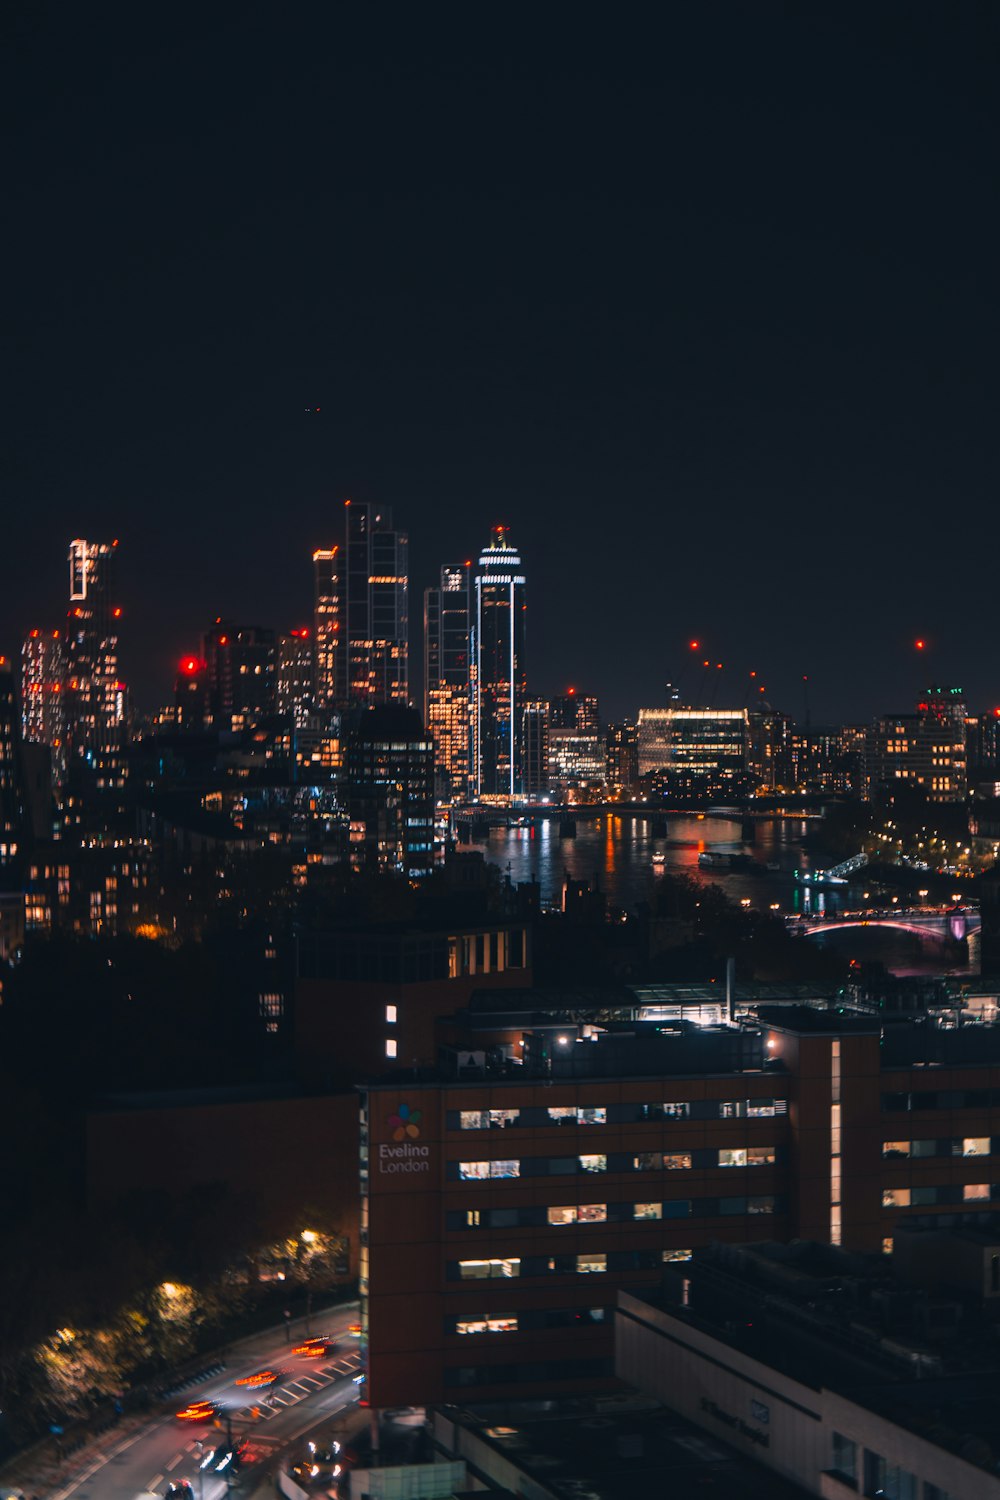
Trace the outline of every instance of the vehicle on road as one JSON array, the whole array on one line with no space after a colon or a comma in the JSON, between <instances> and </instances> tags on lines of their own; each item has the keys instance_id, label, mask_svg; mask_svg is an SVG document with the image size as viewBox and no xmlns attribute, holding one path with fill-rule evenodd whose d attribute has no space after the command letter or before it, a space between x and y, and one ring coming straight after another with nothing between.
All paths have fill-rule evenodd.
<instances>
[{"instance_id":1,"label":"vehicle on road","mask_svg":"<svg viewBox=\"0 0 1000 1500\"><path fill-rule=\"evenodd\" d=\"M198 1422L212 1422L219 1409L218 1404L211 1400L193 1402L183 1409L176 1412L176 1418L183 1421Z\"/></svg>"},{"instance_id":2,"label":"vehicle on road","mask_svg":"<svg viewBox=\"0 0 1000 1500\"><path fill-rule=\"evenodd\" d=\"M292 1354L306 1357L315 1358L323 1357L332 1354L336 1348L335 1340L327 1336L320 1336L315 1338L311 1338L300 1344L293 1347Z\"/></svg>"},{"instance_id":3,"label":"vehicle on road","mask_svg":"<svg viewBox=\"0 0 1000 1500\"><path fill-rule=\"evenodd\" d=\"M362 1327L360 1323L353 1323L348 1326L347 1331L349 1335L356 1337L360 1337L362 1332Z\"/></svg>"},{"instance_id":4,"label":"vehicle on road","mask_svg":"<svg viewBox=\"0 0 1000 1500\"><path fill-rule=\"evenodd\" d=\"M290 1473L303 1487L328 1486L340 1479L344 1469L344 1462L340 1443L335 1441L324 1444L309 1441L305 1451L291 1464Z\"/></svg>"},{"instance_id":5,"label":"vehicle on road","mask_svg":"<svg viewBox=\"0 0 1000 1500\"><path fill-rule=\"evenodd\" d=\"M243 1379L236 1381L235 1386L273 1386L286 1372L282 1370L257 1370L250 1376L243 1376Z\"/></svg>"},{"instance_id":6,"label":"vehicle on road","mask_svg":"<svg viewBox=\"0 0 1000 1500\"><path fill-rule=\"evenodd\" d=\"M241 1438L231 1442L227 1441L207 1451L200 1463L201 1470L210 1473L238 1473L247 1449L247 1439Z\"/></svg>"}]
</instances>

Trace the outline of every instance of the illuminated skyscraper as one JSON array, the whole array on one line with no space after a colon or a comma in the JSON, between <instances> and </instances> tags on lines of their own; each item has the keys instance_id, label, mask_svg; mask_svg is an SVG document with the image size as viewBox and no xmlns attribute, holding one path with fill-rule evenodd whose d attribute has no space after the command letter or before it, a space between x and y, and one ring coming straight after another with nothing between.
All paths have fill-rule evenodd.
<instances>
[{"instance_id":1,"label":"illuminated skyscraper","mask_svg":"<svg viewBox=\"0 0 1000 1500\"><path fill-rule=\"evenodd\" d=\"M122 611L114 599L117 540L109 544L77 539L70 543L69 558L70 587L67 638L67 666L66 725L71 754L83 757L98 773L98 785L119 784L123 773L122 751L127 715L127 691L118 674L118 632Z\"/></svg>"},{"instance_id":2,"label":"illuminated skyscraper","mask_svg":"<svg viewBox=\"0 0 1000 1500\"><path fill-rule=\"evenodd\" d=\"M63 637L60 632L32 629L22 644L21 697L22 731L25 742L48 745L51 755L53 783L60 786L65 778L66 758L65 688L67 672Z\"/></svg>"},{"instance_id":3,"label":"illuminated skyscraper","mask_svg":"<svg viewBox=\"0 0 1000 1500\"><path fill-rule=\"evenodd\" d=\"M340 548L335 546L328 549L319 549L313 552L314 576L314 611L313 634L314 669L314 699L317 709L331 709L338 700L339 649L341 632L341 611Z\"/></svg>"},{"instance_id":4,"label":"illuminated skyscraper","mask_svg":"<svg viewBox=\"0 0 1000 1500\"><path fill-rule=\"evenodd\" d=\"M313 645L308 628L302 627L280 635L278 645L276 700L278 714L289 716L297 729L306 725L312 712L313 694Z\"/></svg>"},{"instance_id":5,"label":"illuminated skyscraper","mask_svg":"<svg viewBox=\"0 0 1000 1500\"><path fill-rule=\"evenodd\" d=\"M341 685L338 695L340 703L359 706L408 702L408 534L393 529L391 510L346 500L343 632L345 639L341 657Z\"/></svg>"},{"instance_id":6,"label":"illuminated skyscraper","mask_svg":"<svg viewBox=\"0 0 1000 1500\"><path fill-rule=\"evenodd\" d=\"M480 559L475 584L473 674L473 786L480 798L511 799L524 794L523 744L524 707L526 699L525 652L525 582L519 554L507 541L507 527L495 527Z\"/></svg>"},{"instance_id":7,"label":"illuminated skyscraper","mask_svg":"<svg viewBox=\"0 0 1000 1500\"><path fill-rule=\"evenodd\" d=\"M470 715L470 653L471 625L469 564L442 566L439 587L426 589L424 597L425 665L424 720L434 742L437 800L460 801L467 798L469 787L471 736Z\"/></svg>"}]
</instances>

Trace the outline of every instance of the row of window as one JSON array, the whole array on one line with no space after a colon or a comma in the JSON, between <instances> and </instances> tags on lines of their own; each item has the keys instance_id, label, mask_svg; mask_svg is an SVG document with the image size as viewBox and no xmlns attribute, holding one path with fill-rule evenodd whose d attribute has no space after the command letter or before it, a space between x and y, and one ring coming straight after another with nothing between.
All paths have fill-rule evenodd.
<instances>
[{"instance_id":1,"label":"row of window","mask_svg":"<svg viewBox=\"0 0 1000 1500\"><path fill-rule=\"evenodd\" d=\"M593 1378L602 1379L614 1375L613 1358L607 1357L595 1359L571 1359L453 1367L445 1367L444 1378L445 1386L490 1386L498 1384Z\"/></svg>"},{"instance_id":2,"label":"row of window","mask_svg":"<svg viewBox=\"0 0 1000 1500\"><path fill-rule=\"evenodd\" d=\"M832 1456L831 1469L838 1479L856 1491L861 1483L861 1493L871 1500L951 1500L948 1492L929 1481L920 1482L916 1475L901 1466L890 1463L883 1455L864 1447L859 1454L859 1444L834 1430L832 1434Z\"/></svg>"},{"instance_id":3,"label":"row of window","mask_svg":"<svg viewBox=\"0 0 1000 1500\"><path fill-rule=\"evenodd\" d=\"M908 1112L913 1111L1000 1108L1000 1089L981 1088L977 1089L958 1089L883 1093L881 1098L882 1110L888 1112Z\"/></svg>"},{"instance_id":4,"label":"row of window","mask_svg":"<svg viewBox=\"0 0 1000 1500\"><path fill-rule=\"evenodd\" d=\"M971 1137L927 1138L915 1140L899 1140L883 1141L882 1153L884 1157L913 1158L948 1156L973 1157L1000 1153L1000 1138L982 1137Z\"/></svg>"},{"instance_id":5,"label":"row of window","mask_svg":"<svg viewBox=\"0 0 1000 1500\"><path fill-rule=\"evenodd\" d=\"M500 1129L509 1127L534 1128L550 1125L593 1125L622 1124L658 1120L764 1119L787 1115L787 1101L783 1099L761 1098L757 1099L679 1101L648 1103L625 1102L607 1106L540 1106L447 1111L446 1122L449 1129L471 1130Z\"/></svg>"},{"instance_id":6,"label":"row of window","mask_svg":"<svg viewBox=\"0 0 1000 1500\"><path fill-rule=\"evenodd\" d=\"M597 1274L656 1269L664 1264L690 1261L693 1249L686 1247L667 1249L572 1253L565 1254L485 1258L447 1262L446 1274L448 1280L513 1279L548 1275Z\"/></svg>"},{"instance_id":7,"label":"row of window","mask_svg":"<svg viewBox=\"0 0 1000 1500\"><path fill-rule=\"evenodd\" d=\"M445 1227L449 1230L476 1229L501 1229L527 1227L552 1227L609 1222L614 1223L657 1221L676 1218L697 1218L747 1214L769 1214L785 1212L784 1198L769 1194L719 1198L680 1198L662 1201L591 1203L577 1205L502 1207L447 1211Z\"/></svg>"},{"instance_id":8,"label":"row of window","mask_svg":"<svg viewBox=\"0 0 1000 1500\"><path fill-rule=\"evenodd\" d=\"M882 1208L895 1208L941 1204L945 1205L958 1203L1000 1201L1000 1184L948 1184L936 1186L886 1187L882 1190Z\"/></svg>"},{"instance_id":9,"label":"row of window","mask_svg":"<svg viewBox=\"0 0 1000 1500\"><path fill-rule=\"evenodd\" d=\"M677 1152L648 1151L636 1153L593 1153L562 1157L538 1157L448 1162L446 1172L449 1180L475 1181L540 1176L570 1175L580 1172L594 1173L701 1169L774 1165L778 1149L772 1145Z\"/></svg>"},{"instance_id":10,"label":"row of window","mask_svg":"<svg viewBox=\"0 0 1000 1500\"><path fill-rule=\"evenodd\" d=\"M491 1333L501 1333L580 1326L595 1326L606 1322L609 1309L604 1307L522 1309L519 1313L498 1314L494 1313L466 1314L460 1317L455 1316L445 1319L445 1335L477 1335Z\"/></svg>"}]
</instances>

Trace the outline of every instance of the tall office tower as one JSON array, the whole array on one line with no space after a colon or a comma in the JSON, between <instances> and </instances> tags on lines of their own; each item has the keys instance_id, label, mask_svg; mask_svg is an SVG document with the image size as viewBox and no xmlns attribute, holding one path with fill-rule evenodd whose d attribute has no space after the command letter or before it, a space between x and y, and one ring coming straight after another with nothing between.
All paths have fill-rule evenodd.
<instances>
[{"instance_id":1,"label":"tall office tower","mask_svg":"<svg viewBox=\"0 0 1000 1500\"><path fill-rule=\"evenodd\" d=\"M25 743L45 744L50 749L53 783L59 786L65 778L66 760L65 686L66 680L66 661L63 637L59 631L44 631L36 628L31 630L22 645L21 692L22 732Z\"/></svg>"},{"instance_id":2,"label":"tall office tower","mask_svg":"<svg viewBox=\"0 0 1000 1500\"><path fill-rule=\"evenodd\" d=\"M278 644L276 702L278 714L290 716L295 728L302 728L307 722L312 711L313 697L313 645L309 628L301 627L281 635Z\"/></svg>"},{"instance_id":3,"label":"tall office tower","mask_svg":"<svg viewBox=\"0 0 1000 1500\"><path fill-rule=\"evenodd\" d=\"M424 697L424 720L435 746L436 797L438 801L463 801L468 797L471 741L470 716L470 659L471 625L469 564L442 566L439 586L424 591L425 678Z\"/></svg>"},{"instance_id":4,"label":"tall office tower","mask_svg":"<svg viewBox=\"0 0 1000 1500\"><path fill-rule=\"evenodd\" d=\"M532 699L525 702L523 713L523 793L529 797L542 796L548 793L550 786L549 740L550 705L547 699Z\"/></svg>"},{"instance_id":5,"label":"tall office tower","mask_svg":"<svg viewBox=\"0 0 1000 1500\"><path fill-rule=\"evenodd\" d=\"M527 697L525 667L525 580L518 551L509 544L506 527L493 527L490 540L480 557L475 584L473 671L473 788L479 798L510 800L522 794L524 773L523 760L524 705Z\"/></svg>"},{"instance_id":6,"label":"tall office tower","mask_svg":"<svg viewBox=\"0 0 1000 1500\"><path fill-rule=\"evenodd\" d=\"M345 501L345 551L343 632L346 646L342 651L340 702L356 706L408 702L408 534L393 529L391 510L364 503Z\"/></svg>"},{"instance_id":7,"label":"tall office tower","mask_svg":"<svg viewBox=\"0 0 1000 1500\"><path fill-rule=\"evenodd\" d=\"M314 669L314 702L318 710L332 709L337 702L340 665L341 607L340 552L338 545L328 549L319 549L313 552L314 578L314 609L313 632Z\"/></svg>"},{"instance_id":8,"label":"tall office tower","mask_svg":"<svg viewBox=\"0 0 1000 1500\"><path fill-rule=\"evenodd\" d=\"M241 731L275 713L276 649L274 631L255 626L242 626L218 619L204 637L204 657L208 673L210 712L216 729Z\"/></svg>"},{"instance_id":9,"label":"tall office tower","mask_svg":"<svg viewBox=\"0 0 1000 1500\"><path fill-rule=\"evenodd\" d=\"M127 714L127 696L118 674L118 632L122 609L114 602L114 581L117 541L107 544L78 539L71 542L69 552L70 588L67 639L67 681L66 726L71 755L82 756L99 772L99 780L105 780L105 772L117 781L117 771L108 768L120 765Z\"/></svg>"}]
</instances>

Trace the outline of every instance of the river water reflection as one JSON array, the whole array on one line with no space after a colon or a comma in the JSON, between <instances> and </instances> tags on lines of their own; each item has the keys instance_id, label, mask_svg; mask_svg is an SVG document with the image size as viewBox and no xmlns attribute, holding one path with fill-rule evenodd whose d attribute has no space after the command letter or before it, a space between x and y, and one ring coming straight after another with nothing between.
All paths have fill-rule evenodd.
<instances>
[{"instance_id":1,"label":"river water reflection","mask_svg":"<svg viewBox=\"0 0 1000 1500\"><path fill-rule=\"evenodd\" d=\"M745 842L740 820L691 814L667 816L666 836L654 836L652 819L641 814L609 812L590 817L578 809L576 838L560 838L558 819L546 819L524 827L491 829L487 841L475 845L515 883L537 880L543 905L559 907L565 876L598 884L613 907L630 908L654 900L655 881L661 873L687 875L704 884L717 883L733 901L748 900L758 911L776 908L783 914L835 913L864 905L864 882L812 890L799 877L815 868L817 861L803 845L808 832L818 826L814 820L767 818L753 821L754 842ZM967 963L957 965L940 944L895 931L872 927L851 929L804 940L834 943L851 958L878 959L898 973L974 972L979 963L974 949ZM731 870L703 869L697 858L702 851L747 855L755 867Z\"/></svg>"}]
</instances>

